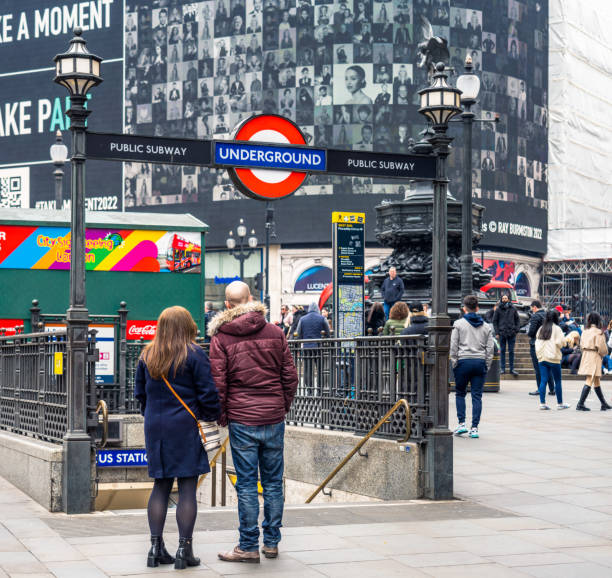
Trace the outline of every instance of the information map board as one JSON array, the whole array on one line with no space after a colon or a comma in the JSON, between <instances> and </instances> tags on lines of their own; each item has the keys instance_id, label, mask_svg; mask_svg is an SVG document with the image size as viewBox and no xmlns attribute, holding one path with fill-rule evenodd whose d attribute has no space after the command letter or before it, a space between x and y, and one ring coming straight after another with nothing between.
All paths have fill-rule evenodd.
<instances>
[{"instance_id":1,"label":"information map board","mask_svg":"<svg viewBox=\"0 0 612 578\"><path fill-rule=\"evenodd\" d=\"M335 336L339 338L350 338L364 335L364 262L365 240L365 213L332 212L332 233L334 258L333 263L333 286L334 290L333 299Z\"/></svg>"}]
</instances>

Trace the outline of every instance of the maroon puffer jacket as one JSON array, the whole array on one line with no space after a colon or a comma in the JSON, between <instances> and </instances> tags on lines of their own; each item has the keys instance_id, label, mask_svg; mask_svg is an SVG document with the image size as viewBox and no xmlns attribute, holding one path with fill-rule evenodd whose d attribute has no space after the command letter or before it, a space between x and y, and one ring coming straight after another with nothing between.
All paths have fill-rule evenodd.
<instances>
[{"instance_id":1,"label":"maroon puffer jacket","mask_svg":"<svg viewBox=\"0 0 612 578\"><path fill-rule=\"evenodd\" d=\"M281 422L289 410L297 389L298 379L295 366L282 330L265 320L265 307L259 302L251 302L224 311L215 316L209 324L211 369L221 402L221 416L218 421L223 427L231 420L246 425L267 425Z\"/></svg>"}]
</instances>

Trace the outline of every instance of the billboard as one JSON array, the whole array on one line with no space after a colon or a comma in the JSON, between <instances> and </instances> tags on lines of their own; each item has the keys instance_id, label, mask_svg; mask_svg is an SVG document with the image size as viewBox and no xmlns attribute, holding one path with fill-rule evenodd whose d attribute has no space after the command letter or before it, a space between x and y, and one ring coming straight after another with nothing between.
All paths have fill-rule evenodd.
<instances>
[{"instance_id":1,"label":"billboard","mask_svg":"<svg viewBox=\"0 0 612 578\"><path fill-rule=\"evenodd\" d=\"M546 248L548 146L547 141L548 1L522 2L515 0L220 0L193 1L181 0L101 0L63 5L33 0L25 12L21 1L5 0L3 10L13 18L13 40L0 45L9 79L20 73L19 82L4 83L0 109L17 110L8 134L0 132L0 142L9 152L0 169L19 164L30 167L29 206L47 208L53 204L52 165L44 163L55 128L67 129L65 89L53 85L49 64L53 55L66 49L70 36L68 26L81 13L72 6L88 4L85 37L91 50L106 59L101 70L105 81L91 93L91 130L195 139L229 138L233 127L253 114L275 113L296 121L310 146L402 153L426 125L418 111L418 90L428 84L426 70L418 67L418 44L433 34L448 38L453 85L468 54L481 81L480 101L472 110L486 121L474 124L472 185L474 198L487 209L483 220L497 224L484 230L483 246L544 252ZM90 208L191 213L211 224L209 246L222 246L237 213L263 231L265 208L237 192L224 169L139 163L114 163L88 161L88 193ZM330 237L323 216L347 206L375 218L374 206L384 200L398 198L407 188L407 181L366 177L314 174L292 198L276 202L279 241L283 243L317 243ZM449 163L452 194L463 198L463 138L459 122L450 131L455 140ZM30 34L15 40L23 12ZM373 242L375 231L371 226L367 239ZM18 130L23 119L25 131Z\"/></svg>"},{"instance_id":2,"label":"billboard","mask_svg":"<svg viewBox=\"0 0 612 578\"><path fill-rule=\"evenodd\" d=\"M186 271L200 264L201 258L200 233L177 233L165 231L116 229L87 229L85 239L85 258L86 270L99 271L168 272ZM4 226L0 232L0 269L25 269L70 270L71 242L70 227Z\"/></svg>"}]
</instances>

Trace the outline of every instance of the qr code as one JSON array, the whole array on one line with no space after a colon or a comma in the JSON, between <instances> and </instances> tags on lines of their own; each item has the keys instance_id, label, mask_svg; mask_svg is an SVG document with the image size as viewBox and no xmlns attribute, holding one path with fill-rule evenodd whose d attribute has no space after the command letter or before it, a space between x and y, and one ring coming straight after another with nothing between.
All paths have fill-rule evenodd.
<instances>
[{"instance_id":1,"label":"qr code","mask_svg":"<svg viewBox=\"0 0 612 578\"><path fill-rule=\"evenodd\" d=\"M5 177L0 177L0 207L7 208L22 208L22 178L19 176L7 176Z\"/></svg>"}]
</instances>

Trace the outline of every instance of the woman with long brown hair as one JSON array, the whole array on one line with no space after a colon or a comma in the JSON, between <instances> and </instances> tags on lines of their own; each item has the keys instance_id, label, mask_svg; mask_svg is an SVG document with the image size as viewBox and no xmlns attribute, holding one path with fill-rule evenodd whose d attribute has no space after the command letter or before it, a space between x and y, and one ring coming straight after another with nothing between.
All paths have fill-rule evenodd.
<instances>
[{"instance_id":1,"label":"woman with long brown hair","mask_svg":"<svg viewBox=\"0 0 612 578\"><path fill-rule=\"evenodd\" d=\"M199 420L214 421L220 416L219 398L210 370L209 358L195 342L197 327L189 312L180 305L166 308L159 316L155 338L143 351L137 367L135 383L135 396L140 403L144 424L149 476L155 479L148 505L148 517L152 545L148 555L147 566L155 567L161 564L174 564L177 569L200 565L200 559L193 556L192 535L197 513L196 493L198 476L210 471L207 455L202 445L197 424L193 417L179 401L177 394ZM179 499L176 516L179 533L179 547L175 559L165 550L163 532L169 497L175 477L178 481Z\"/></svg>"}]
</instances>

